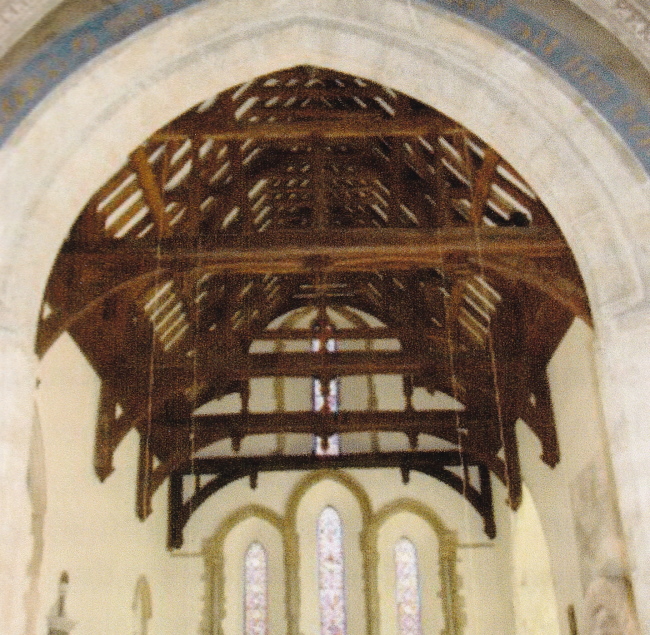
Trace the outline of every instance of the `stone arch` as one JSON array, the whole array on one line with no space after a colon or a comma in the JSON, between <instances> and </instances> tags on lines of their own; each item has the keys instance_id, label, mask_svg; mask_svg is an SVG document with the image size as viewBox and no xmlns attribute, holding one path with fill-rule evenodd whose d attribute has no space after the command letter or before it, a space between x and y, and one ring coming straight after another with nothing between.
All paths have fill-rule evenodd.
<instances>
[{"instance_id":1,"label":"stone arch","mask_svg":"<svg viewBox=\"0 0 650 635\"><path fill-rule=\"evenodd\" d=\"M6 415L1 437L9 458L3 467L3 516L12 518L9 540L3 541L3 587L16 589L2 613L6 632L19 633L23 619L24 563L30 558L29 503L23 484L27 461L35 362L32 350L40 301L55 254L82 204L147 134L208 94L272 70L302 63L322 65L385 83L437 108L471 128L515 165L541 196L563 230L579 264L590 297L597 330L603 401L624 524L633 556L635 590L638 598L648 597L649 541L644 527L650 526L650 508L644 502L650 479L644 465L650 440L644 437L645 404L642 397L650 386L650 362L642 355L650 340L646 287L648 214L648 179L630 150L574 91L558 81L554 73L510 44L436 9L388 0L380 7L364 0L356 3L354 13L332 1L310 10L294 0L271 7L252 2L239 3L236 11L227 3L199 5L168 20L162 21L110 49L60 85L24 121L1 150L4 236L1 265L5 274L0 314L1 371L7 379L0 388ZM185 43L182 57L163 44L172 41ZM647 624L650 609L640 605Z\"/></svg>"},{"instance_id":2,"label":"stone arch","mask_svg":"<svg viewBox=\"0 0 650 635\"><path fill-rule=\"evenodd\" d=\"M380 544L381 531L397 518L413 516L420 520L435 537L437 553L431 554L420 548L419 557L423 563L435 559L436 567L423 567L422 573L430 579L423 581L428 588L421 588L423 618L430 622L435 621L434 615L428 614L436 605L441 614L436 618L441 621L442 632L453 635L462 633L465 617L462 612L462 600L459 594L460 581L456 571L457 553L458 542L456 532L449 530L441 519L431 507L417 500L401 498L385 505L374 514L364 537L364 548L371 554L370 559L373 564L369 573L370 581L372 632L381 633L380 623L386 622L380 618L382 611L381 592L379 581L383 579L380 565L386 554L386 544ZM433 578L438 577L435 595L433 591ZM409 539L415 538L404 529L402 534Z\"/></svg>"},{"instance_id":3,"label":"stone arch","mask_svg":"<svg viewBox=\"0 0 650 635\"><path fill-rule=\"evenodd\" d=\"M358 548L362 542L371 512L370 500L366 492L357 480L343 471L321 470L308 474L297 483L288 497L285 518L288 540L286 553L296 553L298 557L289 560L287 604L294 618L294 634L302 629L315 627L314 615L318 615L318 578L315 574L317 566L316 519L325 507L332 506L343 523L343 546L345 565L347 606L352 596L357 598L355 609L347 612L347 627L350 633L362 633L365 627L368 611L366 590L363 585L364 572L368 570L367 554ZM313 520L313 526L307 524Z\"/></svg>"},{"instance_id":4,"label":"stone arch","mask_svg":"<svg viewBox=\"0 0 650 635\"><path fill-rule=\"evenodd\" d=\"M227 541L232 532L249 521L253 521L252 533L243 544L243 549L247 549L253 541L258 542L268 551L271 546L275 548L269 560L276 586L270 592L273 608L269 616L270 626L282 633L287 621L281 607L285 582L283 561L287 558L286 549L285 524L283 518L273 511L259 505L249 505L239 509L226 518L219 526L214 534L204 542L203 553L205 564L205 599L201 632L207 634L224 633L224 621L231 627L236 627L243 623L243 619L233 622L237 617L242 618L238 610L243 608L242 593L232 598L233 583L227 584L226 575L243 571L243 557L242 545L232 553L226 548ZM228 567L227 562L232 557L240 567Z\"/></svg>"}]
</instances>

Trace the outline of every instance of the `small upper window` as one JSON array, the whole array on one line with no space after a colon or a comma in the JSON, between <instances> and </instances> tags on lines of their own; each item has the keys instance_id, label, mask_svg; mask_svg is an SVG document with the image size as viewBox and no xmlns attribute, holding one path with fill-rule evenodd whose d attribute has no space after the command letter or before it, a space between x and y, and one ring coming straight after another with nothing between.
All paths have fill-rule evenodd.
<instances>
[{"instance_id":1,"label":"small upper window","mask_svg":"<svg viewBox=\"0 0 650 635\"><path fill-rule=\"evenodd\" d=\"M326 380L315 377L312 383L312 412L336 414L339 410L339 391L340 383L337 377ZM312 327L316 336L312 340L311 353L326 354L337 352L338 348L336 339L330 336L334 334L334 329L326 316L315 320ZM324 437L316 435L314 439L314 454L321 456L337 456L340 452L340 441L338 433Z\"/></svg>"}]
</instances>

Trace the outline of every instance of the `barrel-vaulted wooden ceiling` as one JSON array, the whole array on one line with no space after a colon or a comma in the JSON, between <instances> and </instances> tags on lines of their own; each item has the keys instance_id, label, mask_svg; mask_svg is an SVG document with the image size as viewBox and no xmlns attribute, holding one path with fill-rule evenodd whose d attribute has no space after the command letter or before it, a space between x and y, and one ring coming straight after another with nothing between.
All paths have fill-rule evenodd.
<instances>
[{"instance_id":1,"label":"barrel-vaulted wooden ceiling","mask_svg":"<svg viewBox=\"0 0 650 635\"><path fill-rule=\"evenodd\" d=\"M113 451L131 428L139 430L141 441L136 510L143 519L150 513L153 492L170 477L170 546L180 546L183 528L195 507L222 486L246 475L254 486L259 471L334 466L390 466L427 473L458 489L483 516L487 533L494 535L489 471L508 486L510 505L518 506L522 487L514 422L522 418L540 439L544 461L552 466L560 459L546 373L549 360L575 315L589 321L588 303L571 252L545 207L522 178L497 152L453 120L413 99L370 81L323 69L302 66L264 76L217 95L178 117L137 147L120 170L91 199L72 228L55 263L43 303L36 350L42 356L61 333L68 331L102 380L101 403L97 421L95 467L101 480L111 474ZM368 374L401 375L406 406L400 411L249 412L250 381L263 377L312 377L321 379ZM321 436L358 431L403 432L410 440L410 451L342 454L335 456L295 455L240 456L236 452L245 436L297 432ZM351 310L376 319L327 333L336 340L397 340L399 349L326 352L254 352L257 341L312 341L330 310ZM447 393L464 408L418 410L411 399L416 388ZM277 318L301 307L313 307L319 317L313 328L277 326ZM233 392L242 398L239 413L198 415L202 405ZM222 439L232 439L233 457L200 457L197 452ZM421 433L444 439L454 450L419 450ZM470 483L469 468L478 469L480 479ZM190 492L182 483L195 476Z\"/></svg>"}]
</instances>

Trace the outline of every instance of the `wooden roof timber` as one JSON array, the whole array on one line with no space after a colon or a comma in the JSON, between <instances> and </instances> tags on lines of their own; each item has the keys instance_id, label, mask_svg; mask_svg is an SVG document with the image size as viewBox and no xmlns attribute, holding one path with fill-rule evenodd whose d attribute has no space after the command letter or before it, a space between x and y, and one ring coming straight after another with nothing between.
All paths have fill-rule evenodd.
<instances>
[{"instance_id":1,"label":"wooden roof timber","mask_svg":"<svg viewBox=\"0 0 650 635\"><path fill-rule=\"evenodd\" d=\"M428 376L434 374L436 367L448 366L449 352L444 348L437 350L423 350L416 352L359 351L339 352L318 356L308 352L251 353L234 356L227 349L221 354L217 353L208 357L210 363L205 365L190 359L187 363L177 365L171 362L157 364L156 369L168 377L173 374L190 383L193 375L202 378L208 375L218 380L222 377L238 381L264 377L336 377L381 374ZM477 372L484 373L489 371L492 363L487 353L466 350L454 353L454 361L458 364L471 364ZM110 365L117 371L132 372L141 369L148 360L140 355L132 363L116 361Z\"/></svg>"},{"instance_id":2,"label":"wooden roof timber","mask_svg":"<svg viewBox=\"0 0 650 635\"><path fill-rule=\"evenodd\" d=\"M507 484L511 506L520 501L521 479L515 424L522 417L541 441L546 464L557 464L559 452L545 367L574 315L589 321L588 302L569 249L544 206L514 169L496 152L457 123L403 95L366 81L320 69L298 67L236 87L178 118L154 134L131 154L126 164L90 201L58 256L47 291L36 347L41 356L64 330L69 330L102 379L102 404L97 426L96 469L102 479L111 472L113 451L129 429L136 426L142 437L137 502L141 518L150 510L152 492L169 476L176 478L198 448L225 437L237 444L248 434L366 430L404 432L412 443L424 431L457 444ZM328 418L312 413L248 413L249 382L256 377L330 377L379 373L402 374L405 413L347 413ZM386 324L337 330L337 339L398 339L401 351L344 351L327 355L289 352L257 353L247 350L251 341L312 339L308 328L268 330L271 321L304 306L350 307L368 313ZM411 400L415 385L445 392L464 404L465 412L414 413ZM190 414L205 402L229 392L239 393L244 407L239 414L198 418ZM229 477L256 471L242 461ZM186 334L176 341L169 332Z\"/></svg>"},{"instance_id":3,"label":"wooden roof timber","mask_svg":"<svg viewBox=\"0 0 650 635\"><path fill-rule=\"evenodd\" d=\"M384 138L397 137L418 137L460 134L466 130L457 124L450 124L446 118L439 119L429 116L403 118L394 120L382 118L369 118L362 115L356 116L349 116L341 120L326 121L321 120L305 122L297 121L283 121L243 126L235 126L215 128L194 112L154 133L150 139L154 142L183 141L187 139L212 140L225 142L253 140L262 141L275 141L320 139L334 141L350 139L376 137Z\"/></svg>"},{"instance_id":4,"label":"wooden roof timber","mask_svg":"<svg viewBox=\"0 0 650 635\"><path fill-rule=\"evenodd\" d=\"M335 457L248 457L244 459L200 459L171 474L169 492L168 545L170 549L180 548L183 543L183 530L195 510L213 494L236 480L249 477L252 488L256 486L259 473L283 470L334 469L348 468L363 469L380 467L399 469L404 483L408 483L410 471L416 471L435 478L449 486L465 497L483 519L485 533L491 538L496 537L496 530L489 473L484 464L475 461L469 456L452 451L432 451L417 453L396 452L386 453L361 453ZM467 482L452 469L458 467L479 469L479 483L475 485ZM184 498L184 476L192 476L194 488L188 497ZM206 483L201 479L202 475L215 477Z\"/></svg>"},{"instance_id":5,"label":"wooden roof timber","mask_svg":"<svg viewBox=\"0 0 650 635\"><path fill-rule=\"evenodd\" d=\"M207 251L178 247L167 249L131 248L127 245L112 249L91 250L69 245L59 256L54 270L56 274L45 298L56 312L41 324L37 351L42 355L61 332L69 328L97 303L132 286L139 288L148 282L185 271L238 274L312 274L316 271L331 272L413 271L419 268L439 268L446 273L471 265L475 271L494 271L513 281L520 281L543 291L590 324L590 316L586 294L578 282L547 272L547 268L531 265L530 260L508 260L513 256L526 256L551 261L568 255L566 244L551 229L521 228L503 228L479 231L468 228L445 228L438 230L378 230L330 231L314 237L311 233L290 232L262 237L255 235L232 242L248 243L243 247L231 247ZM74 278L83 283L72 291L57 291L57 285ZM62 310L62 297L67 306ZM480 244L480 258L476 255Z\"/></svg>"},{"instance_id":6,"label":"wooden roof timber","mask_svg":"<svg viewBox=\"0 0 650 635\"><path fill-rule=\"evenodd\" d=\"M357 412L348 412L331 415L304 412L278 413L249 413L244 417L237 414L227 415L198 416L173 422L165 421L162 425L158 419L150 440L150 450L162 459L161 464L169 471L191 460L194 454L220 441L230 440L236 451L243 439L250 435L294 433L292 434L317 434L326 438L336 433L389 432L405 434L413 451L418 450L418 438L420 434L432 435L454 445L460 444L482 461L489 465L499 450L499 444L490 433L491 424L489 418L473 418L466 414L447 411L404 412L396 411L377 413ZM189 430L193 436L192 443L188 439Z\"/></svg>"},{"instance_id":7,"label":"wooden roof timber","mask_svg":"<svg viewBox=\"0 0 650 635\"><path fill-rule=\"evenodd\" d=\"M67 245L58 258L63 266L76 264L82 259L86 268L120 264L128 270L141 262L153 263L162 268L172 263L177 271L198 265L235 273L309 273L315 270L352 272L359 271L404 270L442 266L447 261L462 258L523 255L530 258L544 258L565 257L570 254L565 242L552 228L488 228L450 227L437 229L331 229L326 231L292 230L229 237L220 245L218 240L210 250L182 246L182 241L171 241L154 248L125 244L86 249L81 245Z\"/></svg>"}]
</instances>

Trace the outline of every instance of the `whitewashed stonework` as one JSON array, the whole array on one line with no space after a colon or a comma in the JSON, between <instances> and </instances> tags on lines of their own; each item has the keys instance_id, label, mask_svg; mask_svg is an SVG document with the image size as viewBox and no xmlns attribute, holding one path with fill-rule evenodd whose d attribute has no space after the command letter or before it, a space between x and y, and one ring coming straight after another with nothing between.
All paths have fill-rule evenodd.
<instances>
[{"instance_id":1,"label":"whitewashed stonework","mask_svg":"<svg viewBox=\"0 0 650 635\"><path fill-rule=\"evenodd\" d=\"M0 5L0 55L4 54L14 44L50 10L60 3L60 0L1 0Z\"/></svg>"}]
</instances>

